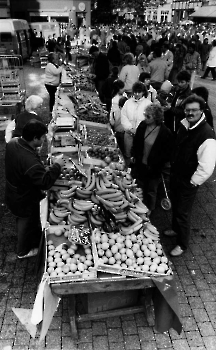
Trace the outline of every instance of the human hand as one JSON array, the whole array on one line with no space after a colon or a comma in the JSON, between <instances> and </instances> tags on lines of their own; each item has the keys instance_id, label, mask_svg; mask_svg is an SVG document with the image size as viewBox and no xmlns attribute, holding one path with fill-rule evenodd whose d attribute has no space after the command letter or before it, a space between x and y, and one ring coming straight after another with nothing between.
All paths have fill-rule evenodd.
<instances>
[{"instance_id":1,"label":"human hand","mask_svg":"<svg viewBox=\"0 0 216 350\"><path fill-rule=\"evenodd\" d=\"M62 167L65 163L65 161L63 157L65 156L62 154L58 156L57 156L54 161L54 164L56 164L56 163L60 165Z\"/></svg>"}]
</instances>

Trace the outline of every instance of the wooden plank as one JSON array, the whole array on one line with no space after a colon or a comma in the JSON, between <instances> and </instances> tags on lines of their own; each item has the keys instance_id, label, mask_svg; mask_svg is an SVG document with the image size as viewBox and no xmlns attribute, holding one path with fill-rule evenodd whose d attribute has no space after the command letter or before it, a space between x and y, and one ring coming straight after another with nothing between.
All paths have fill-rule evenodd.
<instances>
[{"instance_id":1,"label":"wooden plank","mask_svg":"<svg viewBox=\"0 0 216 350\"><path fill-rule=\"evenodd\" d=\"M76 318L77 322L83 322L92 320L96 320L111 317L115 317L125 315L133 314L137 313L144 312L144 310L143 306L134 306L136 307L124 308L120 309L112 310L101 312L89 314L86 314L80 315Z\"/></svg>"},{"instance_id":2,"label":"wooden plank","mask_svg":"<svg viewBox=\"0 0 216 350\"><path fill-rule=\"evenodd\" d=\"M65 295L85 293L91 293L104 292L124 290L142 289L156 287L150 278L136 278L114 279L116 278L110 279L102 279L98 278L97 280L93 280L79 281L68 283L51 284L52 291L58 295Z\"/></svg>"},{"instance_id":3,"label":"wooden plank","mask_svg":"<svg viewBox=\"0 0 216 350\"><path fill-rule=\"evenodd\" d=\"M76 299L75 295L70 295L68 299L68 310L70 322L71 332L71 336L73 340L77 340L78 338L78 334L76 322Z\"/></svg>"}]
</instances>

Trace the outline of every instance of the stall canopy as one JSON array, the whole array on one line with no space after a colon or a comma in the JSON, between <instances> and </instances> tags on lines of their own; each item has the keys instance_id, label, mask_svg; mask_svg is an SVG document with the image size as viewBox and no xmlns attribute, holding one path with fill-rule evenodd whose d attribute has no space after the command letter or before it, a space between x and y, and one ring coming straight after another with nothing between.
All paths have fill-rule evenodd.
<instances>
[{"instance_id":1,"label":"stall canopy","mask_svg":"<svg viewBox=\"0 0 216 350\"><path fill-rule=\"evenodd\" d=\"M196 17L207 17L216 18L216 6L204 6L200 8L196 11L189 16L193 18Z\"/></svg>"}]
</instances>

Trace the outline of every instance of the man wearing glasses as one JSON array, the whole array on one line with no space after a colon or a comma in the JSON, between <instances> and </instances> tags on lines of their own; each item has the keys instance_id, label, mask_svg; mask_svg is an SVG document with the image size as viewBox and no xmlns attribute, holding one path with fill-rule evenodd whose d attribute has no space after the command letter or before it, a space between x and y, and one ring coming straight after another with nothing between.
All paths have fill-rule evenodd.
<instances>
[{"instance_id":1,"label":"man wearing glasses","mask_svg":"<svg viewBox=\"0 0 216 350\"><path fill-rule=\"evenodd\" d=\"M187 248L189 243L190 231L190 221L193 203L198 189L213 173L216 161L216 145L215 134L213 130L206 120L203 110L205 107L205 100L194 94L188 97L184 102L184 109L186 118L181 121L181 125L178 131L171 164L171 182L172 218L172 230L163 231L166 236L177 236L177 246L169 253L173 256L180 256Z\"/></svg>"}]
</instances>

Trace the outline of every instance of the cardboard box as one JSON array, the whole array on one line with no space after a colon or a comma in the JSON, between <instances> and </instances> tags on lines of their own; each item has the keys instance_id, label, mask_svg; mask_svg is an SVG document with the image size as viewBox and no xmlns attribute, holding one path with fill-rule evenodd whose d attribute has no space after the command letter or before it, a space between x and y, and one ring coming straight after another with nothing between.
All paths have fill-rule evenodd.
<instances>
[{"instance_id":1,"label":"cardboard box","mask_svg":"<svg viewBox=\"0 0 216 350\"><path fill-rule=\"evenodd\" d=\"M95 313L123 308L134 306L138 304L139 294L139 290L127 290L125 291L120 291L106 292L94 293L79 295L79 301L82 307L82 312L89 313Z\"/></svg>"}]
</instances>

